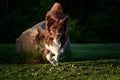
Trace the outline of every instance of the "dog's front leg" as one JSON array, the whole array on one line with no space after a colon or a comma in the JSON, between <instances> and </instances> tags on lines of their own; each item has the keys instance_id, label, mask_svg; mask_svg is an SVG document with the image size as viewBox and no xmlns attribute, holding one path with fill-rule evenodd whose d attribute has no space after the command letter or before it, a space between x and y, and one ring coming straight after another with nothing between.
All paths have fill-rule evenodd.
<instances>
[{"instance_id":1,"label":"dog's front leg","mask_svg":"<svg viewBox=\"0 0 120 80\"><path fill-rule=\"evenodd\" d=\"M54 59L56 60L56 64L58 67L58 61L60 55L62 55L60 54L64 52L64 48L62 48L58 51L59 52L55 54Z\"/></svg>"},{"instance_id":2,"label":"dog's front leg","mask_svg":"<svg viewBox=\"0 0 120 80\"><path fill-rule=\"evenodd\" d=\"M55 63L57 67L58 65L58 60L61 53L62 52L59 52L55 54L54 58L56 62L57 63Z\"/></svg>"},{"instance_id":3,"label":"dog's front leg","mask_svg":"<svg viewBox=\"0 0 120 80\"><path fill-rule=\"evenodd\" d=\"M56 66L56 62L54 58L52 58L52 55L50 51L47 55L46 53L46 57L49 62L55 66Z\"/></svg>"}]
</instances>

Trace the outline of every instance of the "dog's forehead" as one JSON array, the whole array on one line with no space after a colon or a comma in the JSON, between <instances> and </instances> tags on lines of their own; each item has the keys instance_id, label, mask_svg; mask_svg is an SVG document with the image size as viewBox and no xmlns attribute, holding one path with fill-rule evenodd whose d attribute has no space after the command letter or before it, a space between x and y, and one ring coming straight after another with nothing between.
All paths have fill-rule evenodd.
<instances>
[{"instance_id":1,"label":"dog's forehead","mask_svg":"<svg viewBox=\"0 0 120 80\"><path fill-rule=\"evenodd\" d=\"M57 29L58 28L57 25L51 25L51 27L49 28L53 29Z\"/></svg>"},{"instance_id":2,"label":"dog's forehead","mask_svg":"<svg viewBox=\"0 0 120 80\"><path fill-rule=\"evenodd\" d=\"M51 27L55 27L58 28L62 26L60 22L60 20L58 20L54 22L51 26Z\"/></svg>"}]
</instances>

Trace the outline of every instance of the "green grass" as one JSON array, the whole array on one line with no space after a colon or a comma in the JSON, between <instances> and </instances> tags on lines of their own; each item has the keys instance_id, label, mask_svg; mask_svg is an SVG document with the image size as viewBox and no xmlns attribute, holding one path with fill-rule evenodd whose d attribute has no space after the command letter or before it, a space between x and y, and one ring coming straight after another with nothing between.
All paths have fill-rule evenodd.
<instances>
[{"instance_id":1,"label":"green grass","mask_svg":"<svg viewBox=\"0 0 120 80\"><path fill-rule=\"evenodd\" d=\"M50 64L16 64L17 62L20 58L20 54L18 57L18 53L15 53L15 45L11 44L0 44L0 80L120 80L120 44L76 44L72 45L72 50L71 48L72 53L72 57L70 58L71 62L60 62L60 64L58 67L54 67ZM21 57L25 57L25 60L27 60L26 57L32 58L37 57L35 56L39 54L36 54L32 56L27 54L22 56Z\"/></svg>"},{"instance_id":2,"label":"green grass","mask_svg":"<svg viewBox=\"0 0 120 80\"><path fill-rule=\"evenodd\" d=\"M88 61L71 62L69 62L61 63L60 66L56 67L51 66L53 65L47 64L10 64L12 65L6 64L0 65L0 80L120 80L120 59L113 59L111 60L104 60Z\"/></svg>"},{"instance_id":3,"label":"green grass","mask_svg":"<svg viewBox=\"0 0 120 80\"><path fill-rule=\"evenodd\" d=\"M72 55L75 61L78 60L78 61L81 60L91 60L106 59L112 59L116 58L114 59L118 58L119 60L120 56L120 44L76 44L72 45Z\"/></svg>"}]
</instances>

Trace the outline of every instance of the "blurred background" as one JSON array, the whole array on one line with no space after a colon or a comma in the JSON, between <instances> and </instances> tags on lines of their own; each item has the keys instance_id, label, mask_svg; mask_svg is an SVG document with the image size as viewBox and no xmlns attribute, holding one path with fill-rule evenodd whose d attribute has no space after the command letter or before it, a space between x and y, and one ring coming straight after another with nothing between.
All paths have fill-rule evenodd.
<instances>
[{"instance_id":1,"label":"blurred background","mask_svg":"<svg viewBox=\"0 0 120 80\"><path fill-rule=\"evenodd\" d=\"M120 3L120 0L0 0L0 43L15 43L16 39L22 32L40 22L41 21L43 21L48 10L50 10L50 9L54 3L55 2L60 2L63 8L64 13L69 16L69 28L70 38L72 43L120 43L120 11L119 7Z\"/></svg>"}]
</instances>

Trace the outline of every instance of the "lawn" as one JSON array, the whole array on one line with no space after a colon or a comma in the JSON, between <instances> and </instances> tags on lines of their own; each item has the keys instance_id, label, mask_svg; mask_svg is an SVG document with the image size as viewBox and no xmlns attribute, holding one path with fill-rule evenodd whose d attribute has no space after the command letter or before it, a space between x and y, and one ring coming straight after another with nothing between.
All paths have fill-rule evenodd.
<instances>
[{"instance_id":1,"label":"lawn","mask_svg":"<svg viewBox=\"0 0 120 80\"><path fill-rule=\"evenodd\" d=\"M60 62L60 64L58 67L54 67L50 64L17 64L18 55L15 52L15 45L11 44L1 44L0 47L0 80L39 80L120 80L120 44L76 44L72 45L72 53L71 61L69 62Z\"/></svg>"},{"instance_id":2,"label":"lawn","mask_svg":"<svg viewBox=\"0 0 120 80\"><path fill-rule=\"evenodd\" d=\"M51 66L53 65L47 64L4 64L0 65L0 80L120 80L120 59L112 59L110 60L104 60L88 61L83 61L73 62L69 62L61 63L60 66L56 67Z\"/></svg>"},{"instance_id":3,"label":"lawn","mask_svg":"<svg viewBox=\"0 0 120 80\"><path fill-rule=\"evenodd\" d=\"M73 45L72 46L72 55L74 59L75 60L79 60L77 61L82 60L91 60L106 59L113 59L120 58L120 44L75 44Z\"/></svg>"}]
</instances>

